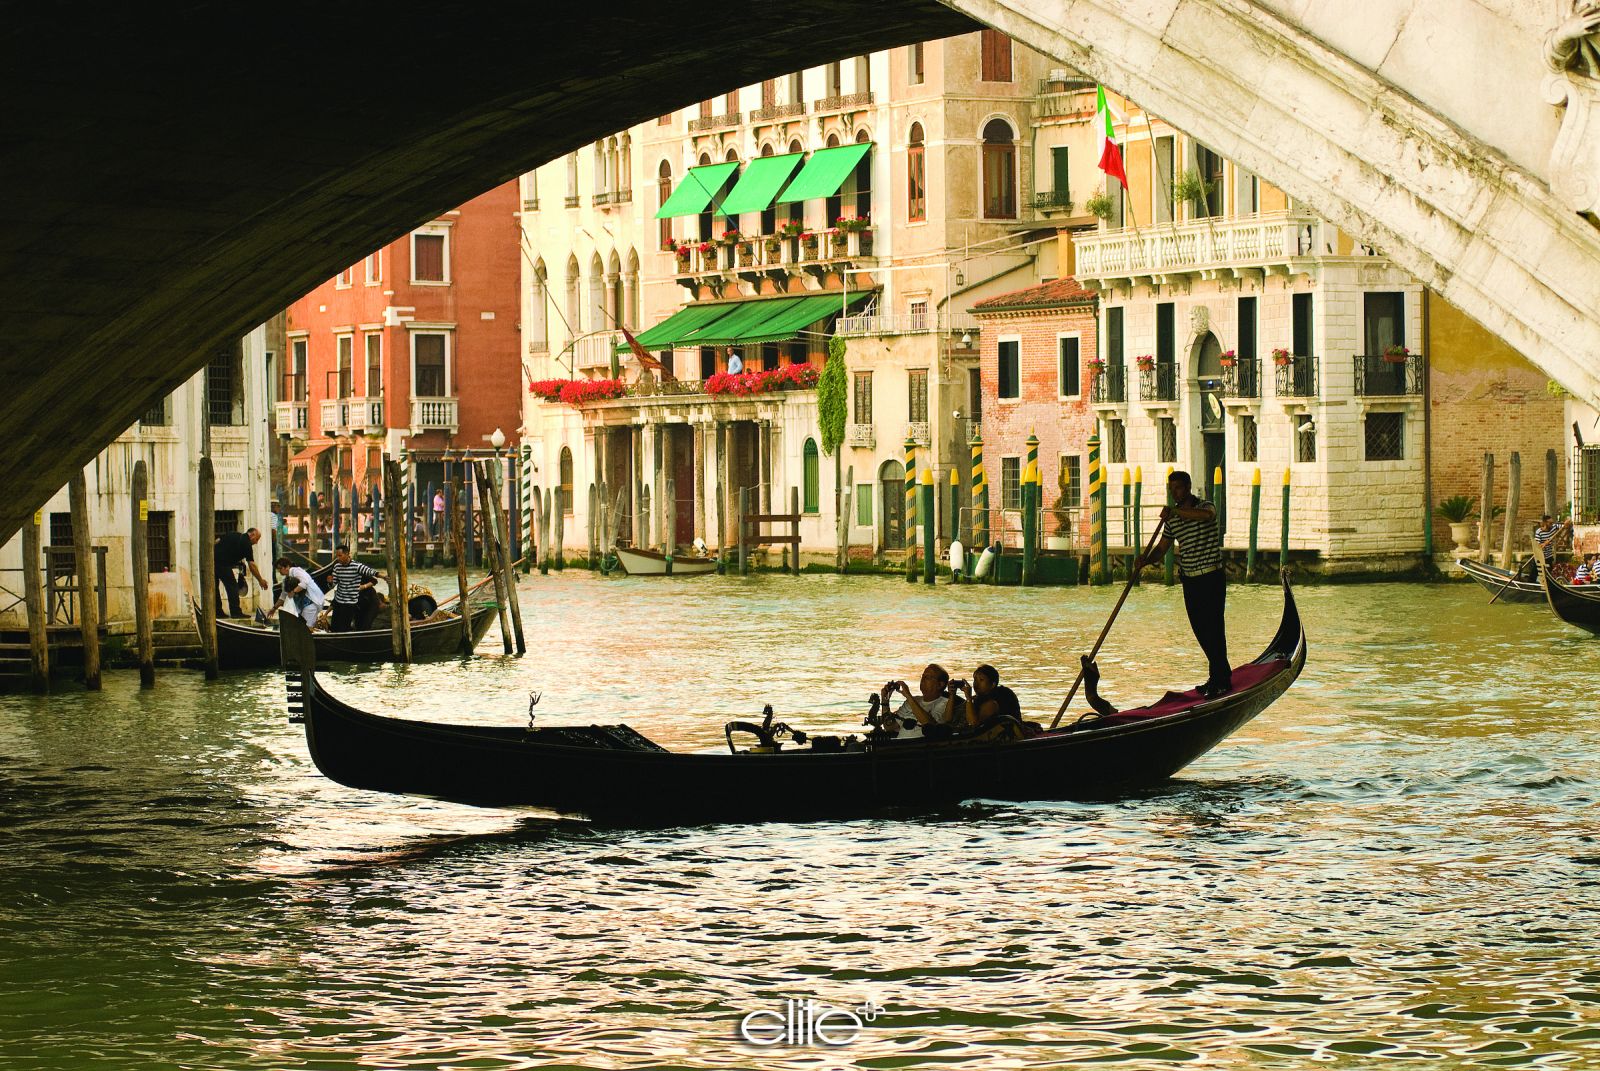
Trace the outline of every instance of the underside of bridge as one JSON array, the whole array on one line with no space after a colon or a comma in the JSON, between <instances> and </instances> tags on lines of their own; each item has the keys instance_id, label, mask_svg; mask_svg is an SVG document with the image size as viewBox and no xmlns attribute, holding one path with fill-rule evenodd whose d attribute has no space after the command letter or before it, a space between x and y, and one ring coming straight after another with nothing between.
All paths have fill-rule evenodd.
<instances>
[{"instance_id":1,"label":"underside of bridge","mask_svg":"<svg viewBox=\"0 0 1600 1071\"><path fill-rule=\"evenodd\" d=\"M0 450L12 482L0 506L0 540L155 399L194 374L214 344L237 336L360 257L447 208L607 132L741 85L843 56L972 30L974 16L1122 91L1382 250L1589 401L1600 400L1600 240L1591 221L1600 196L1600 139L1584 125L1600 113L1599 62L1584 23L1536 26L1524 0L1418 0L1353 7L1345 0L1168 0L1138 4L1098 0L815 0L783 10L726 5L704 14L675 5L617 0L596 10L397 0L379 6L310 4L83 7L45 4L11 11L2 229L6 290L0 298Z\"/></svg>"}]
</instances>

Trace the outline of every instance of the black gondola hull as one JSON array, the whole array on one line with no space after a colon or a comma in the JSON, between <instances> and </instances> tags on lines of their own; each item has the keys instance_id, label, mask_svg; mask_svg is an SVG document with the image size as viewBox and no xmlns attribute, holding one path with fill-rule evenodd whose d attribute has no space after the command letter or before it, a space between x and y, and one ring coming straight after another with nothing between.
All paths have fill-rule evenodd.
<instances>
[{"instance_id":1,"label":"black gondola hull","mask_svg":"<svg viewBox=\"0 0 1600 1071\"><path fill-rule=\"evenodd\" d=\"M1572 586L1565 584L1551 575L1548 569L1540 569L1541 584L1548 603L1555 616L1564 622L1596 635L1600 635L1600 585L1595 585L1595 591L1591 593L1588 585Z\"/></svg>"},{"instance_id":2,"label":"black gondola hull","mask_svg":"<svg viewBox=\"0 0 1600 1071\"><path fill-rule=\"evenodd\" d=\"M1531 568L1523 573L1521 578L1513 579L1516 573L1491 565L1462 558L1455 561L1458 567L1487 591L1498 596L1498 601L1528 603L1543 601L1545 597L1541 585L1534 576Z\"/></svg>"},{"instance_id":3,"label":"black gondola hull","mask_svg":"<svg viewBox=\"0 0 1600 1071\"><path fill-rule=\"evenodd\" d=\"M1306 639L1286 584L1284 618L1278 636L1258 660L1258 681L1242 691L1170 715L997 743L923 742L838 752L792 750L769 754L677 753L544 743L523 727L483 728L389 718L360 711L325 693L312 671L289 672L290 712L303 717L310 755L322 774L351 788L434 797L481 806L531 806L629 825L863 815L895 806L931 807L977 798L1012 800L1097 798L1161 783L1203 755L1275 701L1297 679L1306 658Z\"/></svg>"},{"instance_id":4,"label":"black gondola hull","mask_svg":"<svg viewBox=\"0 0 1600 1071\"><path fill-rule=\"evenodd\" d=\"M279 632L219 619L217 625L219 666L225 669L270 668L283 665ZM342 632L319 632L311 634L318 662L383 663L393 660L391 630L386 629ZM453 656L459 653L461 629L459 619L412 625L412 653L415 660ZM496 605L475 606L472 611L472 634L474 645L485 635L497 614Z\"/></svg>"}]
</instances>

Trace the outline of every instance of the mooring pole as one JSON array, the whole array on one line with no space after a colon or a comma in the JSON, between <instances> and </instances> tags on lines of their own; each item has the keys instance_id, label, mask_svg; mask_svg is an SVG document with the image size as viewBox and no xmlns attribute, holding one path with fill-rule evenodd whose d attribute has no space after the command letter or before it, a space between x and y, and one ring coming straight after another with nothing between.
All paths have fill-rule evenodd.
<instances>
[{"instance_id":1,"label":"mooring pole","mask_svg":"<svg viewBox=\"0 0 1600 1071\"><path fill-rule=\"evenodd\" d=\"M1254 471L1252 479L1251 506L1249 527L1246 576L1248 581L1254 579L1258 545L1258 531L1261 491L1261 474L1258 466Z\"/></svg>"},{"instance_id":2,"label":"mooring pole","mask_svg":"<svg viewBox=\"0 0 1600 1071\"><path fill-rule=\"evenodd\" d=\"M522 623L511 546L508 539L510 528L503 501L501 480L502 470L498 464L491 462L487 465L490 478L490 497L492 504L499 564L508 601L516 654L520 656L526 653L526 644Z\"/></svg>"},{"instance_id":3,"label":"mooring pole","mask_svg":"<svg viewBox=\"0 0 1600 1071\"><path fill-rule=\"evenodd\" d=\"M486 471L487 463L479 462L473 466L477 486L484 561L492 578L498 605L497 609L502 636L503 653L511 654L513 650L513 638L509 615L508 603L509 595L505 588L505 579L498 547L499 541L498 527L495 522L492 504L494 494L491 482L492 478Z\"/></svg>"},{"instance_id":4,"label":"mooring pole","mask_svg":"<svg viewBox=\"0 0 1600 1071\"><path fill-rule=\"evenodd\" d=\"M915 453L916 443L909 433L903 443L904 455L904 484L905 506L904 526L907 556L906 563L906 578L909 583L918 580L915 554L918 540L916 498L916 488L917 474Z\"/></svg>"},{"instance_id":5,"label":"mooring pole","mask_svg":"<svg viewBox=\"0 0 1600 1071\"><path fill-rule=\"evenodd\" d=\"M1169 542L1164 557L1163 567L1165 585L1171 587L1175 582L1175 572L1174 568L1175 562L1173 549ZM1170 508L1174 503L1170 481L1173 470L1170 465L1167 470L1166 493L1166 505Z\"/></svg>"},{"instance_id":6,"label":"mooring pole","mask_svg":"<svg viewBox=\"0 0 1600 1071\"><path fill-rule=\"evenodd\" d=\"M148 475L146 463L142 458L134 463L131 484L131 511L130 530L131 574L136 632L136 645L141 688L152 688L155 683L153 656L153 635L148 594L149 574L147 522L148 518Z\"/></svg>"},{"instance_id":7,"label":"mooring pole","mask_svg":"<svg viewBox=\"0 0 1600 1071\"><path fill-rule=\"evenodd\" d=\"M385 499L389 504L388 567L391 589L390 607L392 652L397 661L408 663L412 661L409 607L409 555L408 550L410 518L406 514L402 489L401 464L395 460L387 458L384 462Z\"/></svg>"},{"instance_id":8,"label":"mooring pole","mask_svg":"<svg viewBox=\"0 0 1600 1071\"><path fill-rule=\"evenodd\" d=\"M550 512L550 523L554 529L551 538L551 547L554 557L554 566L557 571L563 571L565 566L564 549L564 518L567 507L567 491L559 487L553 492L546 492L546 505L550 507L552 496L554 500L553 508Z\"/></svg>"},{"instance_id":9,"label":"mooring pole","mask_svg":"<svg viewBox=\"0 0 1600 1071\"><path fill-rule=\"evenodd\" d=\"M1037 511L1035 499L1038 478L1037 463L1032 461L1024 470L1021 478L1020 495L1022 511L1022 555L1020 585L1025 587L1033 585L1037 550Z\"/></svg>"},{"instance_id":10,"label":"mooring pole","mask_svg":"<svg viewBox=\"0 0 1600 1071\"><path fill-rule=\"evenodd\" d=\"M450 516L452 551L455 559L458 588L458 611L461 617L460 653L464 656L469 656L473 653L472 616L469 595L463 514L464 508L462 488L463 476L458 470L452 476L450 500Z\"/></svg>"},{"instance_id":11,"label":"mooring pole","mask_svg":"<svg viewBox=\"0 0 1600 1071\"><path fill-rule=\"evenodd\" d=\"M1290 525L1291 469L1286 467L1284 472L1282 492L1280 543L1279 560L1278 564L1280 572L1286 567L1287 553L1289 542Z\"/></svg>"},{"instance_id":12,"label":"mooring pole","mask_svg":"<svg viewBox=\"0 0 1600 1071\"><path fill-rule=\"evenodd\" d=\"M1479 501L1479 526L1480 562L1488 563L1492 558L1491 539L1494 455L1485 452L1481 495Z\"/></svg>"},{"instance_id":13,"label":"mooring pole","mask_svg":"<svg viewBox=\"0 0 1600 1071\"><path fill-rule=\"evenodd\" d=\"M33 691L44 693L49 689L49 654L46 609L41 572L41 532L42 514L36 510L24 523L22 548L24 581L24 592L30 644L30 680Z\"/></svg>"},{"instance_id":14,"label":"mooring pole","mask_svg":"<svg viewBox=\"0 0 1600 1071\"><path fill-rule=\"evenodd\" d=\"M988 517L988 491L983 462L983 441L974 424L974 433L969 443L971 454L971 478L972 498L971 545L968 550L980 552L987 548L989 540Z\"/></svg>"},{"instance_id":15,"label":"mooring pole","mask_svg":"<svg viewBox=\"0 0 1600 1071\"><path fill-rule=\"evenodd\" d=\"M1510 458L1508 474L1509 484L1505 515L1501 560L1503 569L1511 569L1514 558L1521 487L1520 453L1513 451Z\"/></svg>"},{"instance_id":16,"label":"mooring pole","mask_svg":"<svg viewBox=\"0 0 1600 1071\"><path fill-rule=\"evenodd\" d=\"M1142 531L1142 466L1135 466L1133 480L1133 508L1132 513L1133 535L1132 546L1143 546ZM1134 578L1133 582L1137 587L1141 582L1140 575L1142 571L1138 566L1138 559L1134 558Z\"/></svg>"},{"instance_id":17,"label":"mooring pole","mask_svg":"<svg viewBox=\"0 0 1600 1071\"><path fill-rule=\"evenodd\" d=\"M198 560L200 579L201 613L200 638L205 654L205 675L208 680L218 679L218 645L216 629L218 582L215 570L215 479L213 463L209 456L202 456L199 463L197 482ZM315 519L316 509L313 500L312 514Z\"/></svg>"},{"instance_id":18,"label":"mooring pole","mask_svg":"<svg viewBox=\"0 0 1600 1071\"><path fill-rule=\"evenodd\" d=\"M747 540L747 523L749 496L748 489L741 487L739 491L738 502L739 511L738 522L738 548L739 570L740 575L748 575L749 563L749 552Z\"/></svg>"},{"instance_id":19,"label":"mooring pole","mask_svg":"<svg viewBox=\"0 0 1600 1071\"><path fill-rule=\"evenodd\" d=\"M99 634L99 612L96 562L91 544L87 506L86 478L80 468L71 480L69 492L74 544L79 586L79 617L83 648L85 687L90 690L101 689Z\"/></svg>"},{"instance_id":20,"label":"mooring pole","mask_svg":"<svg viewBox=\"0 0 1600 1071\"><path fill-rule=\"evenodd\" d=\"M1087 441L1091 514L1090 529L1090 548L1091 552L1090 583L1097 585L1110 584L1106 526L1106 500L1103 469L1101 457L1101 441L1097 433L1092 433Z\"/></svg>"},{"instance_id":21,"label":"mooring pole","mask_svg":"<svg viewBox=\"0 0 1600 1071\"><path fill-rule=\"evenodd\" d=\"M795 487L790 487L790 514L792 518L790 525L790 534L794 541L789 544L792 575L800 576L800 506L799 489Z\"/></svg>"},{"instance_id":22,"label":"mooring pole","mask_svg":"<svg viewBox=\"0 0 1600 1071\"><path fill-rule=\"evenodd\" d=\"M950 527L952 542L960 541L962 533L960 522L960 475L957 467L952 466L950 473ZM962 582L963 578L960 571L955 568L954 560L952 555L951 570L951 580L954 585Z\"/></svg>"},{"instance_id":23,"label":"mooring pole","mask_svg":"<svg viewBox=\"0 0 1600 1071\"><path fill-rule=\"evenodd\" d=\"M922 558L922 577L925 584L934 585L936 576L936 563L934 551L936 536L936 514L934 480L931 468L924 468L921 473L920 484L923 553Z\"/></svg>"}]
</instances>

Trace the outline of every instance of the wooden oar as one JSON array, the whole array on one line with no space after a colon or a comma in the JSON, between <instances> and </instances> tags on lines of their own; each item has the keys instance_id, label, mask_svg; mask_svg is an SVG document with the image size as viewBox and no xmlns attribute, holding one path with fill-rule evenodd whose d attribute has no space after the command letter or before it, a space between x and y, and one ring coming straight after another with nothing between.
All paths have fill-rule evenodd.
<instances>
[{"instance_id":1,"label":"wooden oar","mask_svg":"<svg viewBox=\"0 0 1600 1071\"><path fill-rule=\"evenodd\" d=\"M494 580L494 576L491 574L471 587L467 593L469 597ZM461 597L458 593L452 596L444 602L439 604L438 609L444 609L459 601ZM512 564L512 569L521 564L524 558L520 558Z\"/></svg>"},{"instance_id":2,"label":"wooden oar","mask_svg":"<svg viewBox=\"0 0 1600 1071\"><path fill-rule=\"evenodd\" d=\"M1536 559L1530 558L1522 563L1517 571L1511 575L1502 587L1493 597L1489 605L1493 605L1499 598L1511 585L1519 579L1529 564ZM1542 546L1540 552L1542 556Z\"/></svg>"},{"instance_id":3,"label":"wooden oar","mask_svg":"<svg viewBox=\"0 0 1600 1071\"><path fill-rule=\"evenodd\" d=\"M1088 656L1088 661L1092 663L1097 655L1124 603L1144 562L1149 556L1160 537L1166 522L1164 517L1156 526L1147 545L1138 560L1139 564L1131 571L1128 580L1104 627ZM1055 729L1071 704L1083 680L1085 669L1084 665L1080 663L1080 670L1067 697L1063 702L1049 728Z\"/></svg>"}]
</instances>

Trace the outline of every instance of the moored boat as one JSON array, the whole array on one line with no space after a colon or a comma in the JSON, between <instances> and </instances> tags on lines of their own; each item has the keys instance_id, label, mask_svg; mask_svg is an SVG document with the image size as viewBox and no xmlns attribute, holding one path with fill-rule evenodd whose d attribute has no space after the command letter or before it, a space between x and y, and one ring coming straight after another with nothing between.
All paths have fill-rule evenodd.
<instances>
[{"instance_id":1,"label":"moored boat","mask_svg":"<svg viewBox=\"0 0 1600 1071\"><path fill-rule=\"evenodd\" d=\"M675 555L669 559L665 554L650 550L620 547L614 548L618 562L629 576L677 576L704 575L715 571L717 562L714 558L695 556Z\"/></svg>"},{"instance_id":2,"label":"moored boat","mask_svg":"<svg viewBox=\"0 0 1600 1071\"><path fill-rule=\"evenodd\" d=\"M280 630L219 617L217 625L219 667L228 669L276 667L283 664L280 648ZM290 615L314 644L316 659L323 662L379 663L392 661L392 634L389 628L341 632L311 632L298 617ZM412 624L411 629L413 660L454 656L460 649L461 626L459 616L446 619ZM481 640L496 617L497 605L491 603L471 607L473 644Z\"/></svg>"},{"instance_id":3,"label":"moored boat","mask_svg":"<svg viewBox=\"0 0 1600 1071\"><path fill-rule=\"evenodd\" d=\"M1600 585L1568 585L1553 575L1551 570L1540 567L1539 572L1543 592L1551 609L1559 620L1600 636Z\"/></svg>"},{"instance_id":4,"label":"moored boat","mask_svg":"<svg viewBox=\"0 0 1600 1071\"><path fill-rule=\"evenodd\" d=\"M1255 661L1235 668L1232 690L1211 700L1191 692L1171 693L1149 706L1054 730L1031 729L1016 721L942 739L887 740L872 732L863 736L807 735L779 724L728 723L729 752L669 752L626 725L484 727L411 720L363 712L329 694L317 679L311 635L297 618L284 616L283 627L290 716L303 724L311 757L323 775L350 788L419 795L478 805L532 806L636 825L861 815L894 805L929 806L976 798L1021 800L1100 797L1165 781L1203 755L1275 701L1299 677L1308 645L1287 579L1278 634ZM739 750L733 734L756 733L759 746Z\"/></svg>"},{"instance_id":5,"label":"moored boat","mask_svg":"<svg viewBox=\"0 0 1600 1071\"><path fill-rule=\"evenodd\" d=\"M1542 601L1545 595L1531 565L1519 573L1515 570L1505 570L1491 564L1478 562L1465 558L1458 558L1455 563L1461 570L1493 595L1498 595L1499 602L1529 602Z\"/></svg>"}]
</instances>

